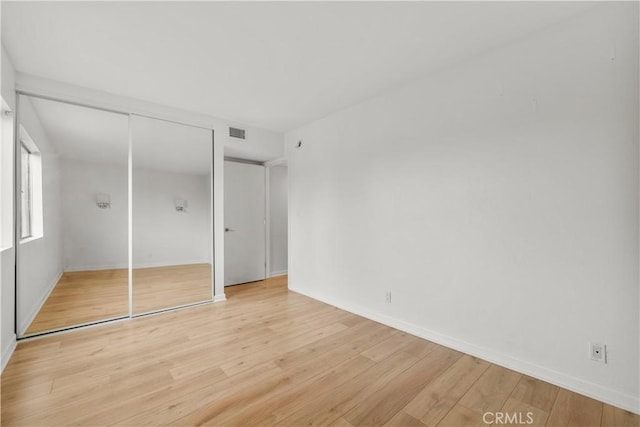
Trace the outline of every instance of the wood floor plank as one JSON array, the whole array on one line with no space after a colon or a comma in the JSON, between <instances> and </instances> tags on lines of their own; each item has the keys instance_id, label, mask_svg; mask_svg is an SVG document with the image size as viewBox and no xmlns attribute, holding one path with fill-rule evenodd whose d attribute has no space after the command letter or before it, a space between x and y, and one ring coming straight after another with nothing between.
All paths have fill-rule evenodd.
<instances>
[{"instance_id":1,"label":"wood floor plank","mask_svg":"<svg viewBox=\"0 0 640 427\"><path fill-rule=\"evenodd\" d=\"M243 390L249 392L253 388L265 383L273 383L284 379L282 373L273 363L266 363L243 372L236 377L226 377L214 383L205 384L204 387L192 388L188 381L182 383L182 390L163 389L159 392L148 395L142 402L143 406L138 406L131 417L118 420L117 424L134 425L144 424L149 425L175 424L177 420L201 408L206 407L214 402L223 400Z\"/></svg>"},{"instance_id":2,"label":"wood floor plank","mask_svg":"<svg viewBox=\"0 0 640 427\"><path fill-rule=\"evenodd\" d=\"M521 378L513 392L511 397L524 403L535 407L549 414L551 410L560 388L548 383L525 375Z\"/></svg>"},{"instance_id":3,"label":"wood floor plank","mask_svg":"<svg viewBox=\"0 0 640 427\"><path fill-rule=\"evenodd\" d=\"M403 351L414 356L418 358L422 358L432 351L441 346L429 341L415 337L412 342L411 342L403 348Z\"/></svg>"},{"instance_id":4,"label":"wood floor plank","mask_svg":"<svg viewBox=\"0 0 640 427\"><path fill-rule=\"evenodd\" d=\"M440 347L429 354L406 370L396 376L387 383L383 389L379 389L364 401L360 403L343 416L352 425L382 425L388 421L410 401L415 397L424 386L445 371L457 360L462 357L462 353L444 347Z\"/></svg>"},{"instance_id":5,"label":"wood floor plank","mask_svg":"<svg viewBox=\"0 0 640 427\"><path fill-rule=\"evenodd\" d=\"M502 414L499 425L510 426L519 426L526 425L534 427L543 427L546 425L548 417L548 413L534 406L522 402L513 398L509 398L505 403L500 412ZM498 424L497 420L494 424Z\"/></svg>"},{"instance_id":6,"label":"wood floor plank","mask_svg":"<svg viewBox=\"0 0 640 427\"><path fill-rule=\"evenodd\" d=\"M436 425L446 415L469 388L489 367L490 363L465 355L459 359L448 369L422 389L403 410L427 425Z\"/></svg>"},{"instance_id":7,"label":"wood floor plank","mask_svg":"<svg viewBox=\"0 0 640 427\"><path fill-rule=\"evenodd\" d=\"M585 427L600 426L602 422L603 404L593 399L571 392L567 390L561 389L558 393L557 397L548 419L547 425L555 427Z\"/></svg>"},{"instance_id":8,"label":"wood floor plank","mask_svg":"<svg viewBox=\"0 0 640 427\"><path fill-rule=\"evenodd\" d=\"M359 355L335 366L318 377L311 378L303 383L277 393L262 401L255 402L240 413L226 420L231 425L245 426L256 425L270 425L287 416L296 412L297 408L314 405L317 398L339 387L346 382L370 368L375 363ZM273 413L277 408L278 414Z\"/></svg>"},{"instance_id":9,"label":"wood floor plank","mask_svg":"<svg viewBox=\"0 0 640 427\"><path fill-rule=\"evenodd\" d=\"M640 415L634 414L628 411L605 404L603 405L602 426L605 427L640 427Z\"/></svg>"},{"instance_id":10,"label":"wood floor plank","mask_svg":"<svg viewBox=\"0 0 640 427\"><path fill-rule=\"evenodd\" d=\"M419 420L413 417L403 410L401 410L392 417L389 421L384 424L385 427L424 427L425 425Z\"/></svg>"},{"instance_id":11,"label":"wood floor plank","mask_svg":"<svg viewBox=\"0 0 640 427\"><path fill-rule=\"evenodd\" d=\"M334 390L329 391L321 395L316 396L313 405L306 405L301 402L295 401L284 410L278 407L274 412L277 416L287 415L293 408L295 413L280 421L277 425L287 426L294 425L328 425L343 415L356 405L367 400L371 395L384 386L395 377L420 360L401 351L399 351L382 360L366 371Z\"/></svg>"},{"instance_id":12,"label":"wood floor plank","mask_svg":"<svg viewBox=\"0 0 640 427\"><path fill-rule=\"evenodd\" d=\"M469 427L486 427L488 424L484 422L482 414L477 411L472 410L460 405L455 405L441 421L436 425L439 427L462 427L460 426Z\"/></svg>"},{"instance_id":13,"label":"wood floor plank","mask_svg":"<svg viewBox=\"0 0 640 427\"><path fill-rule=\"evenodd\" d=\"M264 426L333 425L345 427L360 425L449 425L454 426L483 425L483 411L534 414L534 425L587 426L638 426L638 416L498 366L484 362L287 290L286 277L226 288L227 302L199 306L19 343L0 379L2 426L193 425Z\"/></svg>"},{"instance_id":14,"label":"wood floor plank","mask_svg":"<svg viewBox=\"0 0 640 427\"><path fill-rule=\"evenodd\" d=\"M337 420L333 422L330 426L333 427L354 427L343 418L338 418Z\"/></svg>"},{"instance_id":15,"label":"wood floor plank","mask_svg":"<svg viewBox=\"0 0 640 427\"><path fill-rule=\"evenodd\" d=\"M282 356L275 363L287 373L300 369L301 364L310 363L314 359L322 362L329 368L324 374L288 389L280 391L275 395L264 401L258 402L226 421L234 425L256 425L271 424L282 418L291 414L301 405L313 405L318 396L331 390L369 368L373 363L359 355L361 349L367 346L372 346L385 339L390 329L374 322L356 322L349 332L344 331L325 338ZM279 408L278 416L271 413L275 408Z\"/></svg>"},{"instance_id":16,"label":"wood floor plank","mask_svg":"<svg viewBox=\"0 0 640 427\"><path fill-rule=\"evenodd\" d=\"M514 371L495 365L491 365L473 385L469 389L458 402L458 404L482 414L488 411L499 411L511 394L519 381L522 375Z\"/></svg>"},{"instance_id":17,"label":"wood floor plank","mask_svg":"<svg viewBox=\"0 0 640 427\"><path fill-rule=\"evenodd\" d=\"M404 345L408 344L408 339L409 335L398 331L395 331L390 337L376 345L362 352L362 355L369 358L374 361L382 360L403 347Z\"/></svg>"}]
</instances>

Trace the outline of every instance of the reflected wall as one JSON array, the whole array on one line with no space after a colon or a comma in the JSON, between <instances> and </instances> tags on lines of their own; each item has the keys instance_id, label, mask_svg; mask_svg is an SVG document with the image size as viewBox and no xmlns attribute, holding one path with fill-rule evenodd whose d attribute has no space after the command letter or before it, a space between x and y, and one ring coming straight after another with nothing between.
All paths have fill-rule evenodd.
<instances>
[{"instance_id":1,"label":"reflected wall","mask_svg":"<svg viewBox=\"0 0 640 427\"><path fill-rule=\"evenodd\" d=\"M122 317L128 315L128 199L127 194L128 134L128 116L49 100L21 95L18 100L17 177L17 281L18 334L24 336Z\"/></svg>"},{"instance_id":2,"label":"reflected wall","mask_svg":"<svg viewBox=\"0 0 640 427\"><path fill-rule=\"evenodd\" d=\"M133 315L141 314L158 310L212 300L212 147L212 131L170 122L133 115L132 177L133 217L132 251L133 267Z\"/></svg>"}]
</instances>

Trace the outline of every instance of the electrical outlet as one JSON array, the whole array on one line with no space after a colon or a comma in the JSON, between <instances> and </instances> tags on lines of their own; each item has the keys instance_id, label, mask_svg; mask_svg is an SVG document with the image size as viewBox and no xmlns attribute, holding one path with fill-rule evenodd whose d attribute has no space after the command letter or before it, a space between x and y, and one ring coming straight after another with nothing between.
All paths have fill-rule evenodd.
<instances>
[{"instance_id":1,"label":"electrical outlet","mask_svg":"<svg viewBox=\"0 0 640 427\"><path fill-rule=\"evenodd\" d=\"M386 294L386 303L391 303L391 291L387 291Z\"/></svg>"},{"instance_id":2,"label":"electrical outlet","mask_svg":"<svg viewBox=\"0 0 640 427\"><path fill-rule=\"evenodd\" d=\"M603 363L607 363L606 356L606 345L597 343L589 343L589 353L590 359L599 362Z\"/></svg>"}]
</instances>

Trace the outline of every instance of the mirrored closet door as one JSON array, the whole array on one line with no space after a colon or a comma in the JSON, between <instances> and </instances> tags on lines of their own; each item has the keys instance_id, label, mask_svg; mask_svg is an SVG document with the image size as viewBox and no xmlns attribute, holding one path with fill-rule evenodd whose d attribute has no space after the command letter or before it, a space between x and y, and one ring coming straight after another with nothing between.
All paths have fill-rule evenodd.
<instances>
[{"instance_id":1,"label":"mirrored closet door","mask_svg":"<svg viewBox=\"0 0 640 427\"><path fill-rule=\"evenodd\" d=\"M128 316L128 180L129 116L20 94L18 101L18 121L16 145L16 169L17 315L17 333L21 337Z\"/></svg>"},{"instance_id":2,"label":"mirrored closet door","mask_svg":"<svg viewBox=\"0 0 640 427\"><path fill-rule=\"evenodd\" d=\"M212 176L213 134L211 130L133 115L132 120L133 143L132 148L132 214L133 316L155 311L209 301L213 299L212 263L213 257L212 226Z\"/></svg>"}]
</instances>

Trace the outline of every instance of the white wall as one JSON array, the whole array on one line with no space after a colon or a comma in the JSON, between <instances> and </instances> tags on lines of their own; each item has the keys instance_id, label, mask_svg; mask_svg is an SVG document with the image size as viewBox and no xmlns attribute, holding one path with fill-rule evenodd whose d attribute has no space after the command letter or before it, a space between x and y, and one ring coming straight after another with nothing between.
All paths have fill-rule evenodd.
<instances>
[{"instance_id":1,"label":"white wall","mask_svg":"<svg viewBox=\"0 0 640 427\"><path fill-rule=\"evenodd\" d=\"M0 145L0 236L0 251L9 248L13 245L14 236L13 229L13 167L14 155L13 157L14 145L14 110L2 99L2 115L0 118L1 134L2 142Z\"/></svg>"},{"instance_id":2,"label":"white wall","mask_svg":"<svg viewBox=\"0 0 640 427\"><path fill-rule=\"evenodd\" d=\"M287 252L288 238L288 207L287 196L288 192L287 181L287 165L277 165L269 167L269 198L269 265L269 276L275 276L287 273L287 264L288 256Z\"/></svg>"},{"instance_id":3,"label":"white wall","mask_svg":"<svg viewBox=\"0 0 640 427\"><path fill-rule=\"evenodd\" d=\"M444 344L637 412L639 407L639 258L638 41L638 3L611 3L492 52L285 134L290 177L290 207L289 288L365 315ZM608 365L588 360L588 341L608 344ZM392 291L392 304L385 303L385 292Z\"/></svg>"},{"instance_id":4,"label":"white wall","mask_svg":"<svg viewBox=\"0 0 640 427\"><path fill-rule=\"evenodd\" d=\"M62 260L59 159L52 144L42 127L35 111L28 98L21 97L19 107L19 119L40 151L42 167L42 197L43 219L43 234L41 238L29 239L20 243L18 254L18 272L19 276L18 293L18 331L24 331L35 316L58 280L63 271Z\"/></svg>"},{"instance_id":5,"label":"white wall","mask_svg":"<svg viewBox=\"0 0 640 427\"><path fill-rule=\"evenodd\" d=\"M14 281L14 258L15 252L13 247L0 249L0 368L4 369L16 343L16 337L14 331L15 302ZM2 45L0 62L1 90L2 98L6 101L10 109L15 113L15 72L10 59ZM3 190L0 211L3 223L8 220L13 224L13 193L7 195ZM3 160L2 182L3 189L8 183L13 189L13 166L11 161L8 165ZM2 137L3 152L7 144L11 146L13 141L4 140L6 133L3 128ZM6 123L3 119L2 123L3 127ZM9 232L13 233L12 227ZM11 199L6 201L5 197ZM5 181L9 178L10 182Z\"/></svg>"},{"instance_id":6,"label":"white wall","mask_svg":"<svg viewBox=\"0 0 640 427\"><path fill-rule=\"evenodd\" d=\"M133 261L134 267L143 267L200 263L206 263L211 261L210 238L210 176L204 175L173 173L165 171L134 169L133 178ZM176 211L174 201L177 197L186 200L188 204L186 213Z\"/></svg>"},{"instance_id":7,"label":"white wall","mask_svg":"<svg viewBox=\"0 0 640 427\"><path fill-rule=\"evenodd\" d=\"M262 162L271 160L275 158L281 158L284 156L283 135L284 134L280 133L242 125L232 125L246 130L246 139L244 140L229 137L227 130L225 134L216 135L224 141L224 154L226 157L237 158Z\"/></svg>"}]
</instances>

